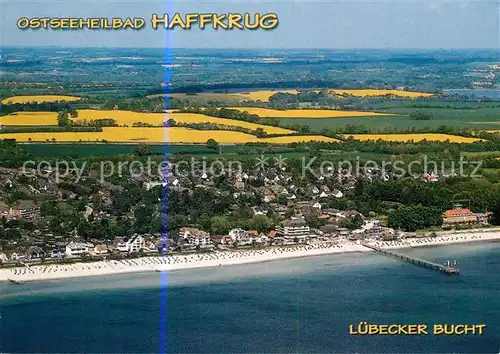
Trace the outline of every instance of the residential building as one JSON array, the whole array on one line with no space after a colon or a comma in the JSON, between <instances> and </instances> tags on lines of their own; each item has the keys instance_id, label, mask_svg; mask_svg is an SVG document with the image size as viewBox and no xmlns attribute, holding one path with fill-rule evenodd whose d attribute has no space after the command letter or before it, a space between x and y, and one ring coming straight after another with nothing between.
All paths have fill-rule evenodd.
<instances>
[{"instance_id":1,"label":"residential building","mask_svg":"<svg viewBox=\"0 0 500 354\"><path fill-rule=\"evenodd\" d=\"M103 244L98 244L94 247L93 251L95 255L105 255L109 253L109 251L107 245Z\"/></svg>"},{"instance_id":2,"label":"residential building","mask_svg":"<svg viewBox=\"0 0 500 354\"><path fill-rule=\"evenodd\" d=\"M276 229L278 235L281 235L284 239L288 241L293 241L304 242L311 236L310 227L306 223L303 218L298 218L292 217L292 218L284 221L279 224Z\"/></svg>"},{"instance_id":3,"label":"residential building","mask_svg":"<svg viewBox=\"0 0 500 354\"><path fill-rule=\"evenodd\" d=\"M45 258L46 256L46 252L40 247L36 246L32 246L28 248L28 249L25 253L25 258L28 259L32 260Z\"/></svg>"},{"instance_id":4,"label":"residential building","mask_svg":"<svg viewBox=\"0 0 500 354\"><path fill-rule=\"evenodd\" d=\"M70 242L66 247L66 251L65 249L66 256L71 257L78 257L89 253L89 248L88 244L84 243L78 243Z\"/></svg>"},{"instance_id":5,"label":"residential building","mask_svg":"<svg viewBox=\"0 0 500 354\"><path fill-rule=\"evenodd\" d=\"M0 216L5 217L8 219L31 219L39 215L40 208L34 201L28 200L21 200L17 202L11 207L0 206Z\"/></svg>"},{"instance_id":6,"label":"residential building","mask_svg":"<svg viewBox=\"0 0 500 354\"><path fill-rule=\"evenodd\" d=\"M127 252L131 253L133 252L137 252L145 248L145 241L144 237L141 236L136 234L126 241L126 248Z\"/></svg>"},{"instance_id":7,"label":"residential building","mask_svg":"<svg viewBox=\"0 0 500 354\"><path fill-rule=\"evenodd\" d=\"M486 212L484 213L475 213L476 218L478 223L485 225L489 224L490 219L492 214L491 212Z\"/></svg>"},{"instance_id":8,"label":"residential building","mask_svg":"<svg viewBox=\"0 0 500 354\"><path fill-rule=\"evenodd\" d=\"M179 237L187 242L187 244L194 247L209 248L213 246L212 242L210 238L210 234L204 231L198 229L196 228L184 227L179 230Z\"/></svg>"},{"instance_id":9,"label":"residential building","mask_svg":"<svg viewBox=\"0 0 500 354\"><path fill-rule=\"evenodd\" d=\"M311 207L315 209L321 210L322 206L319 202L316 202L312 204Z\"/></svg>"},{"instance_id":10,"label":"residential building","mask_svg":"<svg viewBox=\"0 0 500 354\"><path fill-rule=\"evenodd\" d=\"M252 242L250 236L248 232L240 228L236 228L231 230L230 229L229 235L233 241L234 242L240 245L250 244Z\"/></svg>"}]
</instances>

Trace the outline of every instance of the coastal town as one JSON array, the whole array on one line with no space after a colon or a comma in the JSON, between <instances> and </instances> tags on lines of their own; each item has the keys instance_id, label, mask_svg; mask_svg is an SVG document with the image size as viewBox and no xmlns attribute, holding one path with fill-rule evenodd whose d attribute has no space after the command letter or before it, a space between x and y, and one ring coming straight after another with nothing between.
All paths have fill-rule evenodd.
<instances>
[{"instance_id":1,"label":"coastal town","mask_svg":"<svg viewBox=\"0 0 500 354\"><path fill-rule=\"evenodd\" d=\"M391 227L386 217L340 207L361 183L385 182L392 177L375 170L364 170L359 175L343 174L340 182L336 173L327 177L321 176L305 182L284 168L266 170L252 169L230 176L215 177L202 170L185 178L170 171L163 176L126 176L127 189L132 184L137 187L136 192L141 195L156 195L155 208L150 210L155 220L145 219L158 225L158 232L137 232L121 235L98 237L102 230L95 230L91 235L81 226L119 220L133 223L138 219L145 218L141 210L144 205L128 205L123 214L116 211L121 198L117 192L124 189L123 182L99 182L95 170L81 177L77 189L74 176L70 174L57 182L56 171L45 171L42 176L34 170L0 168L5 198L18 194L29 197L0 205L0 213L3 226L0 259L1 265L8 268L64 264L79 262L119 262L137 258L166 257L207 257L211 254L236 254L241 258L247 251L261 254L279 253L290 256L290 251L315 254L319 251L329 253L351 251L366 251L361 245L366 242L389 248L410 247L441 242L460 230L470 232L470 237L459 236L454 242L467 242L476 238L471 230L479 231L479 239L497 237L490 224L491 211L475 212L458 204L440 214L439 225L418 232ZM175 196L190 196L208 191L216 198L228 200L228 214L241 212L248 219L255 221L253 230L246 225L224 224L224 220L212 219L217 226L208 230L193 222L184 224L170 218L162 207L161 198L167 199L170 207L175 206ZM55 214L62 206L78 214L76 218L81 221L66 233L54 233L64 222L63 216ZM419 183L431 184L447 177L432 174L423 176ZM189 210L179 203L178 207L189 215Z\"/></svg>"}]
</instances>

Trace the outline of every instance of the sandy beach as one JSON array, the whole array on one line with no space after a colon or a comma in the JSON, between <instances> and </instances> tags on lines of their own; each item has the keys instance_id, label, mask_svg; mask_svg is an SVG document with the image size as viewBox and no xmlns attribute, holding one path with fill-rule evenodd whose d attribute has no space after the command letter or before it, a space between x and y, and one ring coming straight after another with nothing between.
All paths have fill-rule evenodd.
<instances>
[{"instance_id":1,"label":"sandy beach","mask_svg":"<svg viewBox=\"0 0 500 354\"><path fill-rule=\"evenodd\" d=\"M37 265L3 269L0 269L0 281L14 281L23 282L105 275L145 272L169 271L208 267L215 267L249 263L264 262L283 259L325 255L338 253L357 252L372 252L372 250L356 242L345 241L337 244L327 244L301 245L285 247L272 247L256 250L219 251L210 253L196 253L184 255L157 256L123 260L113 260L81 263L50 265ZM489 229L489 230L454 232L443 232L434 237L404 239L399 241L366 241L370 244L385 249L393 249L445 245L470 242L500 240L500 229Z\"/></svg>"},{"instance_id":2,"label":"sandy beach","mask_svg":"<svg viewBox=\"0 0 500 354\"><path fill-rule=\"evenodd\" d=\"M444 232L440 232L437 237L409 238L397 241L370 241L369 244L385 249L395 249L419 247L447 245L458 243L464 243L482 241L489 241L500 240L500 229L490 229L488 230L477 230L471 233L470 231Z\"/></svg>"},{"instance_id":3,"label":"sandy beach","mask_svg":"<svg viewBox=\"0 0 500 354\"><path fill-rule=\"evenodd\" d=\"M226 266L230 265L271 261L275 260L351 252L370 252L369 249L355 243L347 242L342 244L316 245L300 245L288 247L273 247L257 250L233 251L206 253L198 253L183 255L148 257L116 261L116 260L43 266L39 265L24 267L19 267L0 270L0 281L7 281L12 280L22 282L104 275L143 272L168 271L197 268Z\"/></svg>"}]
</instances>

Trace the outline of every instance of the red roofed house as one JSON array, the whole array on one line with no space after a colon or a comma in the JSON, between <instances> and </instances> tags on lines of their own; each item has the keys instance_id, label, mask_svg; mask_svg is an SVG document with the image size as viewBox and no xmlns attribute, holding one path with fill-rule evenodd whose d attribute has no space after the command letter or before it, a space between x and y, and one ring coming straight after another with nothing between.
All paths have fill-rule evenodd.
<instances>
[{"instance_id":1,"label":"red roofed house","mask_svg":"<svg viewBox=\"0 0 500 354\"><path fill-rule=\"evenodd\" d=\"M443 224L447 225L451 224L466 223L476 223L478 220L477 216L473 212L466 208L455 208L447 211L443 213Z\"/></svg>"}]
</instances>

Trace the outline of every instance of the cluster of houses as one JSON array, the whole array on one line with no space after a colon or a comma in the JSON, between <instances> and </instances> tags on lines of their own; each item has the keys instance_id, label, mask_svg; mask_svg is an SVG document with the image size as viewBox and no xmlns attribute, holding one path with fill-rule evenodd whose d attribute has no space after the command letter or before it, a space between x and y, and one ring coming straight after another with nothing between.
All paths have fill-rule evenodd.
<instances>
[{"instance_id":1,"label":"cluster of houses","mask_svg":"<svg viewBox=\"0 0 500 354\"><path fill-rule=\"evenodd\" d=\"M23 220L32 221L40 218L40 206L36 204L33 200L21 200L16 202L10 206L0 204L0 218L4 218L8 220Z\"/></svg>"},{"instance_id":2,"label":"cluster of houses","mask_svg":"<svg viewBox=\"0 0 500 354\"><path fill-rule=\"evenodd\" d=\"M303 217L293 217L283 221L276 226L275 230L266 233L238 228L231 229L227 235L211 235L207 232L193 227L183 227L178 230L178 237L165 239L160 234L146 235L135 234L127 239L119 238L107 243L99 242L93 243L81 241L78 236L73 237L73 240L61 247L62 243L58 243L59 247L50 248L39 246L31 246L24 252L12 252L8 255L0 252L0 262L7 262L32 261L44 259L72 259L89 257L94 258L117 257L123 257L140 254L148 255L159 255L169 251L180 252L211 251L217 249L226 249L236 247L261 247L273 245L301 244L321 242L336 242L339 237L354 239L364 238L368 235L372 236L381 236L385 232L393 234L394 230L382 228L378 220L366 221L360 229L352 231L329 224L319 229L314 229L309 226ZM340 211L337 215L344 215Z\"/></svg>"},{"instance_id":3,"label":"cluster of houses","mask_svg":"<svg viewBox=\"0 0 500 354\"><path fill-rule=\"evenodd\" d=\"M134 235L126 239L82 241L79 237L60 238L51 244L46 244L44 240L36 241L36 237L31 237L29 247L21 251L5 253L0 252L0 262L30 260L93 257L121 257L139 253L148 254L161 254L167 251L193 252L203 250L226 249L232 247L262 247L270 245L298 244L320 242L335 242L339 237L358 240L368 236L383 239L390 239L396 236L396 231L382 226L379 220L367 220L359 212L352 210L343 211L330 208L332 200L343 198L354 186L358 176L348 173L343 174L343 183L334 183L322 176L306 185L294 181L294 177L283 170L271 169L265 172L256 171L238 173L230 179L233 189L220 190L216 193L231 195L236 200L242 196L251 196L257 193L262 196L263 204L251 206L254 215L266 215L271 211L285 219L272 230L266 233L238 228L231 229L226 235L211 235L207 232L193 227L181 227L172 239L164 240L161 234L145 235ZM147 190L159 186L189 191L195 188L209 188L215 186L215 178L206 173L201 173L197 178L176 176L167 170L165 179L158 181L148 176L133 177ZM10 205L0 204L0 219L36 221L40 219L40 206L32 200L20 200ZM73 193L60 189L51 177L45 179L33 178L22 187L26 195L50 196L60 200L72 197ZM491 213L473 213L469 209L457 207L443 213L443 226L451 226L463 224L487 224ZM108 218L113 204L109 194L112 189L121 187L104 182L96 194L88 197L98 199L104 210L94 211L91 202L86 208L83 218L96 217ZM13 169L0 169L0 180L12 188ZM372 180L377 178L386 180L391 177L374 170L365 170L363 176ZM324 225L316 229L309 226L304 216L312 213ZM356 218L363 220L361 226L353 230L343 227L343 221ZM430 173L423 178L428 182L435 182L439 177Z\"/></svg>"},{"instance_id":4,"label":"cluster of houses","mask_svg":"<svg viewBox=\"0 0 500 354\"><path fill-rule=\"evenodd\" d=\"M63 258L67 259L88 257L126 256L140 253L145 254L157 255L167 251L187 252L200 251L210 251L216 249L226 249L234 247L261 247L275 245L304 244L322 242L336 242L340 238L354 240L363 239L367 237L382 239L394 239L397 235L397 231L381 226L380 220L365 220L359 229L351 230L337 226L339 219L362 215L354 211L342 211L330 209L324 209L320 215L328 220L326 224L318 229L311 228L303 217L297 216L289 218L279 223L272 231L264 233L253 230L245 230L241 228L233 228L225 235L211 235L207 232L193 227L183 227L178 230L178 237L164 240L160 234L146 235L135 234L127 239L117 238L111 243L91 243L79 241L77 237L63 247L49 250L41 246L30 246L25 252L0 253L0 262L37 260L46 258L59 259ZM491 213L474 213L466 208L457 207L443 213L443 226L449 226L463 224L487 224Z\"/></svg>"}]
</instances>

